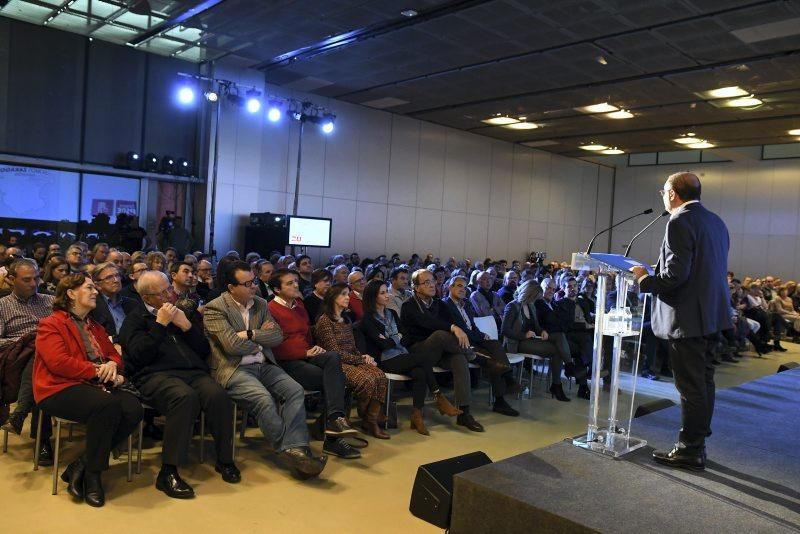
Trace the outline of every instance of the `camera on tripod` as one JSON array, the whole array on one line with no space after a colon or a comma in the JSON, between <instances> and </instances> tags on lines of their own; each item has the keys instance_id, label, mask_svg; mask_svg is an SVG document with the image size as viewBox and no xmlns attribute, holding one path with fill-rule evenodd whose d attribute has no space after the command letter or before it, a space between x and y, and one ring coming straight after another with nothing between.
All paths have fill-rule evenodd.
<instances>
[{"instance_id":1,"label":"camera on tripod","mask_svg":"<svg viewBox=\"0 0 800 534\"><path fill-rule=\"evenodd\" d=\"M535 264L540 267L544 265L544 261L547 257L547 252L542 252L532 251L529 256L529 262Z\"/></svg>"}]
</instances>

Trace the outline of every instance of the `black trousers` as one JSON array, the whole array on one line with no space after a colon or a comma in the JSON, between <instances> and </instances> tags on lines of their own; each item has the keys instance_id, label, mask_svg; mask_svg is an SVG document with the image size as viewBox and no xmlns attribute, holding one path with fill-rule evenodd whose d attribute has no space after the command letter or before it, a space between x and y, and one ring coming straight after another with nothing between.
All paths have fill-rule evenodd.
<instances>
[{"instance_id":1,"label":"black trousers","mask_svg":"<svg viewBox=\"0 0 800 534\"><path fill-rule=\"evenodd\" d=\"M98 472L108 469L109 455L113 447L119 444L133 432L143 417L143 408L138 399L129 393L117 390L108 393L96 387L84 384L72 386L41 401L39 406L46 415L60 417L87 425L84 459L87 471Z\"/></svg>"},{"instance_id":2,"label":"black trousers","mask_svg":"<svg viewBox=\"0 0 800 534\"><path fill-rule=\"evenodd\" d=\"M488 355L491 359L499 361L508 365L509 361L505 350L501 342L497 340L483 340L474 344L479 353ZM510 370L501 375L490 373L486 373L492 386L492 393L497 398L505 396L507 385L514 379L512 378L513 372ZM473 363L481 364L481 360L477 359Z\"/></svg>"},{"instance_id":3,"label":"black trousers","mask_svg":"<svg viewBox=\"0 0 800 534\"><path fill-rule=\"evenodd\" d=\"M187 463L194 425L201 411L205 412L206 421L214 440L218 463L232 463L233 415L233 403L223 388L206 373L199 370L175 370L154 373L141 380L138 386L144 401L166 417L164 432L162 455L162 463L177 466Z\"/></svg>"},{"instance_id":4,"label":"black trousers","mask_svg":"<svg viewBox=\"0 0 800 534\"><path fill-rule=\"evenodd\" d=\"M679 439L688 446L702 446L706 437L712 433L710 427L714 409L715 391L712 343L705 337L669 339L669 354L676 387L680 395L682 423Z\"/></svg>"},{"instance_id":5,"label":"black trousers","mask_svg":"<svg viewBox=\"0 0 800 534\"><path fill-rule=\"evenodd\" d=\"M420 341L409 347L410 352L419 352L438 356L437 364L442 367L451 371L453 375L455 397L459 407L469 406L471 395L470 375L466 355L462 351L454 334L450 332L440 330L434 332L424 340Z\"/></svg>"},{"instance_id":6,"label":"black trousers","mask_svg":"<svg viewBox=\"0 0 800 534\"><path fill-rule=\"evenodd\" d=\"M306 390L322 391L326 406L327 417L339 417L345 415L345 394L346 380L341 365L340 356L335 352L326 352L315 356L298 360L287 360L279 361L280 366L296 381Z\"/></svg>"},{"instance_id":7,"label":"black trousers","mask_svg":"<svg viewBox=\"0 0 800 534\"><path fill-rule=\"evenodd\" d=\"M395 356L387 360L381 360L379 367L385 372L401 374L406 374L412 377L412 396L414 408L423 409L427 391L433 392L439 389L432 367L436 364L441 357L439 353L416 351Z\"/></svg>"}]
</instances>

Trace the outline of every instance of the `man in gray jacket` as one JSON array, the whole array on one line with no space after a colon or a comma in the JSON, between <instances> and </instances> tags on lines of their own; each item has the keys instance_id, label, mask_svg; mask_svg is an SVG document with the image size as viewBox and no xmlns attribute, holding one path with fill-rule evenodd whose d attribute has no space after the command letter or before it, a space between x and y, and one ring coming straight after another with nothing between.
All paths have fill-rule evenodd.
<instances>
[{"instance_id":1,"label":"man in gray jacket","mask_svg":"<svg viewBox=\"0 0 800 534\"><path fill-rule=\"evenodd\" d=\"M254 414L265 437L271 441L274 449L300 479L317 476L324 468L328 457L314 457L310 450L304 403L304 389L277 364L270 348L280 344L283 339L281 328L273 319L268 309L267 301L255 295L257 286L249 264L238 260L228 268L227 291L207 304L204 315L204 325L211 344L210 366L212 375L238 404Z\"/></svg>"}]
</instances>

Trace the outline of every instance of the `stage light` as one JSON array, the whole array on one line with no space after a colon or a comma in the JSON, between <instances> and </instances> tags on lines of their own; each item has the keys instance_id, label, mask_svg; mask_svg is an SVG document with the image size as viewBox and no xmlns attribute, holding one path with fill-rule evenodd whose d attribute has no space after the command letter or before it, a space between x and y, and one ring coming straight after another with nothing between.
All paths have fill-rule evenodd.
<instances>
[{"instance_id":1,"label":"stage light","mask_svg":"<svg viewBox=\"0 0 800 534\"><path fill-rule=\"evenodd\" d=\"M195 94L193 89L187 85L183 85L178 91L178 100L181 104L185 105L189 105L193 103L195 98Z\"/></svg>"},{"instance_id":2,"label":"stage light","mask_svg":"<svg viewBox=\"0 0 800 534\"><path fill-rule=\"evenodd\" d=\"M191 168L189 162L186 158L179 158L177 161L177 174L181 176L191 176Z\"/></svg>"},{"instance_id":3,"label":"stage light","mask_svg":"<svg viewBox=\"0 0 800 534\"><path fill-rule=\"evenodd\" d=\"M126 163L128 168L133 170L137 170L141 168L141 164L142 164L140 155L134 151L129 151L126 156Z\"/></svg>"},{"instance_id":4,"label":"stage light","mask_svg":"<svg viewBox=\"0 0 800 534\"><path fill-rule=\"evenodd\" d=\"M218 101L219 97L218 93L214 91L208 91L204 93L206 100L213 103Z\"/></svg>"},{"instance_id":5,"label":"stage light","mask_svg":"<svg viewBox=\"0 0 800 534\"><path fill-rule=\"evenodd\" d=\"M267 115L268 119L272 122L276 122L280 120L282 116L282 113L279 102L273 100L269 102L269 109Z\"/></svg>"},{"instance_id":6,"label":"stage light","mask_svg":"<svg viewBox=\"0 0 800 534\"><path fill-rule=\"evenodd\" d=\"M334 129L334 124L335 116L329 114L323 116L321 128L324 134L328 134L332 133Z\"/></svg>"},{"instance_id":7,"label":"stage light","mask_svg":"<svg viewBox=\"0 0 800 534\"><path fill-rule=\"evenodd\" d=\"M164 156L161 161L161 172L168 174L176 174L176 166L174 158L170 156Z\"/></svg>"},{"instance_id":8,"label":"stage light","mask_svg":"<svg viewBox=\"0 0 800 534\"><path fill-rule=\"evenodd\" d=\"M261 102L259 98L260 94L259 91L251 90L246 93L247 98L246 103L246 108L248 112L253 113L257 113L261 108Z\"/></svg>"},{"instance_id":9,"label":"stage light","mask_svg":"<svg viewBox=\"0 0 800 534\"><path fill-rule=\"evenodd\" d=\"M158 172L158 157L152 153L148 153L145 157L143 165L144 169L149 172Z\"/></svg>"}]
</instances>

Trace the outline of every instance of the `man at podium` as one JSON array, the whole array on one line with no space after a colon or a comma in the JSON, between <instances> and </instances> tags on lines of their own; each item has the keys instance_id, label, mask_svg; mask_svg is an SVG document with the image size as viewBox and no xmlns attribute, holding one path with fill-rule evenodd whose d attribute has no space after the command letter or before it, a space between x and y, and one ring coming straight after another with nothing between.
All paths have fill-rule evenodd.
<instances>
[{"instance_id":1,"label":"man at podium","mask_svg":"<svg viewBox=\"0 0 800 534\"><path fill-rule=\"evenodd\" d=\"M724 221L700 203L701 183L695 174L682 172L670 175L660 193L666 210L670 213L655 272L652 276L642 267L632 267L642 292L653 293L652 326L655 335L668 341L670 359L677 389L680 393L682 424L677 442L670 451L654 451L653 458L659 464L702 471L705 466L705 438L711 434L710 425L713 413L715 396L714 371L709 336L731 327L728 302L727 267L729 236Z\"/></svg>"}]
</instances>

